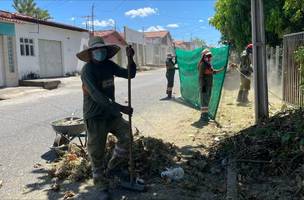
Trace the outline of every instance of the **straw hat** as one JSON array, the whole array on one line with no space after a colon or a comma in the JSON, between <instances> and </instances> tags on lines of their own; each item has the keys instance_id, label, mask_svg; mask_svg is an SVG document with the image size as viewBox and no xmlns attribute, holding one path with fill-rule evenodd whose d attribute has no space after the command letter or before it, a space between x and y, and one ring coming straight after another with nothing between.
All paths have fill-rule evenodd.
<instances>
[{"instance_id":1,"label":"straw hat","mask_svg":"<svg viewBox=\"0 0 304 200\"><path fill-rule=\"evenodd\" d=\"M114 44L105 44L103 38L96 36L89 38L88 46L90 46L86 49L76 54L77 57L81 60L85 62L89 62L91 60L90 55L90 51L101 48L105 48L107 51L107 58L105 59L109 59L113 57L120 49L120 47Z\"/></svg>"},{"instance_id":2,"label":"straw hat","mask_svg":"<svg viewBox=\"0 0 304 200\"><path fill-rule=\"evenodd\" d=\"M211 51L208 49L204 49L201 53L202 56L211 55L212 55Z\"/></svg>"}]
</instances>

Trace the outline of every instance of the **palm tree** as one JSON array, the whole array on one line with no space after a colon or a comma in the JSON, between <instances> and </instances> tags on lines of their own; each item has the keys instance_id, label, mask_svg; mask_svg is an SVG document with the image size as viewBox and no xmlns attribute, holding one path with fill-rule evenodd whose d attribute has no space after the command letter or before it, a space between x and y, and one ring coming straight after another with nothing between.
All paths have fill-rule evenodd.
<instances>
[{"instance_id":1,"label":"palm tree","mask_svg":"<svg viewBox=\"0 0 304 200\"><path fill-rule=\"evenodd\" d=\"M48 12L49 11L38 8L34 0L14 0L12 5L15 10L19 13L33 17L38 18L36 19L46 20L51 19L51 17Z\"/></svg>"}]
</instances>

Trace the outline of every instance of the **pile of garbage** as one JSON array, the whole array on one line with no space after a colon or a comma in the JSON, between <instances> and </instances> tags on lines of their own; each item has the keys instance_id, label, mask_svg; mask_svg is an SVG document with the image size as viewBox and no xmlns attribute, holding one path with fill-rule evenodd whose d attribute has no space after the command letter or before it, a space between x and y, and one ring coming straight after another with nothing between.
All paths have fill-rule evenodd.
<instances>
[{"instance_id":1,"label":"pile of garbage","mask_svg":"<svg viewBox=\"0 0 304 200\"><path fill-rule=\"evenodd\" d=\"M164 187L178 188L187 191L194 192L199 191L200 187L208 185L213 186L209 183L218 184L215 179L210 177L215 175L209 173L210 165L207 157L201 154L199 151L187 150L187 152L171 143L164 142L163 140L151 137L144 137L139 134L135 136L133 147L133 154L136 177L143 179L149 185L161 185ZM68 151L60 157L57 161L50 164L49 171L49 175L57 180L63 181L68 180L74 182L80 182L91 178L92 174L90 160L86 148L77 145L72 143L69 147ZM111 157L115 146L116 140L115 136L110 135L107 142L105 160L105 165ZM220 179L223 179L223 175L219 175Z\"/></svg>"},{"instance_id":2,"label":"pile of garbage","mask_svg":"<svg viewBox=\"0 0 304 200\"><path fill-rule=\"evenodd\" d=\"M259 199L276 199L277 196L280 199L304 199L304 109L294 109L281 112L268 120L268 121L241 131L239 134L234 137L226 139L215 146L213 153L219 157L227 157L236 161L238 173L238 182L240 198Z\"/></svg>"},{"instance_id":3,"label":"pile of garbage","mask_svg":"<svg viewBox=\"0 0 304 200\"><path fill-rule=\"evenodd\" d=\"M183 158L178 147L171 143L167 143L160 139L149 137L138 136L134 139L133 150L133 156L136 175L144 179L152 179L150 178L160 177L161 173L168 169L176 167L188 168L200 170L207 165L205 159L197 152L192 155L187 157L187 159ZM57 162L52 163L49 173L52 177L56 177L60 179L69 179L75 181L80 181L91 177L91 166L86 149L76 144L71 143L69 147L68 151L59 158ZM115 137L110 135L107 142L105 159L104 163L107 163L111 157L116 141Z\"/></svg>"}]
</instances>

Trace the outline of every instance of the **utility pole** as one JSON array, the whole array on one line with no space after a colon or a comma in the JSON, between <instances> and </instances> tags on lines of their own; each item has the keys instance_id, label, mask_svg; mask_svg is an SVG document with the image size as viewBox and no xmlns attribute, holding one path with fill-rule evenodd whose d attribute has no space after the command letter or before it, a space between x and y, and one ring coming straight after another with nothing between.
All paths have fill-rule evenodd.
<instances>
[{"instance_id":1,"label":"utility pole","mask_svg":"<svg viewBox=\"0 0 304 200\"><path fill-rule=\"evenodd\" d=\"M87 15L89 16L81 16L81 18L85 18L86 22L85 24L86 26L86 30L88 30L88 26L89 28L88 23L90 20L91 16Z\"/></svg>"},{"instance_id":2,"label":"utility pole","mask_svg":"<svg viewBox=\"0 0 304 200\"><path fill-rule=\"evenodd\" d=\"M142 30L143 42L142 47L143 45L142 52L143 50L142 55L143 55L142 60L142 65L145 66L146 64L146 53L145 48L146 50L145 43L145 37L144 26L142 26Z\"/></svg>"},{"instance_id":3,"label":"utility pole","mask_svg":"<svg viewBox=\"0 0 304 200\"><path fill-rule=\"evenodd\" d=\"M255 96L255 118L257 123L266 119L269 117L268 102L268 89L267 76L266 53L265 36L264 19L264 15L263 0L251 0L251 5L252 27L252 31L253 53L253 64L254 74Z\"/></svg>"},{"instance_id":4,"label":"utility pole","mask_svg":"<svg viewBox=\"0 0 304 200\"><path fill-rule=\"evenodd\" d=\"M92 32L93 36L94 34L94 2L92 5L91 18Z\"/></svg>"}]
</instances>

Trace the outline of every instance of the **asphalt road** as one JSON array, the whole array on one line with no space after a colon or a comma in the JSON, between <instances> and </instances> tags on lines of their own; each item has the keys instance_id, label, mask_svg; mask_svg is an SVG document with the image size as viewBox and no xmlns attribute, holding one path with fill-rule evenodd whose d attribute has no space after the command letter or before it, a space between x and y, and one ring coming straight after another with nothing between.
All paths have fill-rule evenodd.
<instances>
[{"instance_id":1,"label":"asphalt road","mask_svg":"<svg viewBox=\"0 0 304 200\"><path fill-rule=\"evenodd\" d=\"M77 116L81 116L82 104L82 93L80 89L80 80L67 83L59 89L10 100L0 101L0 181L2 180L3 184L0 188L0 199L19 199L21 194L25 191L25 185L38 190L47 189L39 183L43 181L40 173L36 173L33 166L37 163L45 163L44 154L48 152L55 136L50 124L54 120L69 116L73 113ZM132 81L132 104L135 110L134 115L144 112L146 108L154 104L160 104L159 99L165 96L166 83L165 76L165 69L139 73L136 78ZM127 99L127 81L122 79L116 79L116 101L124 104ZM178 83L178 74L176 74L176 83ZM176 84L175 90L178 91L178 85Z\"/></svg>"}]
</instances>

